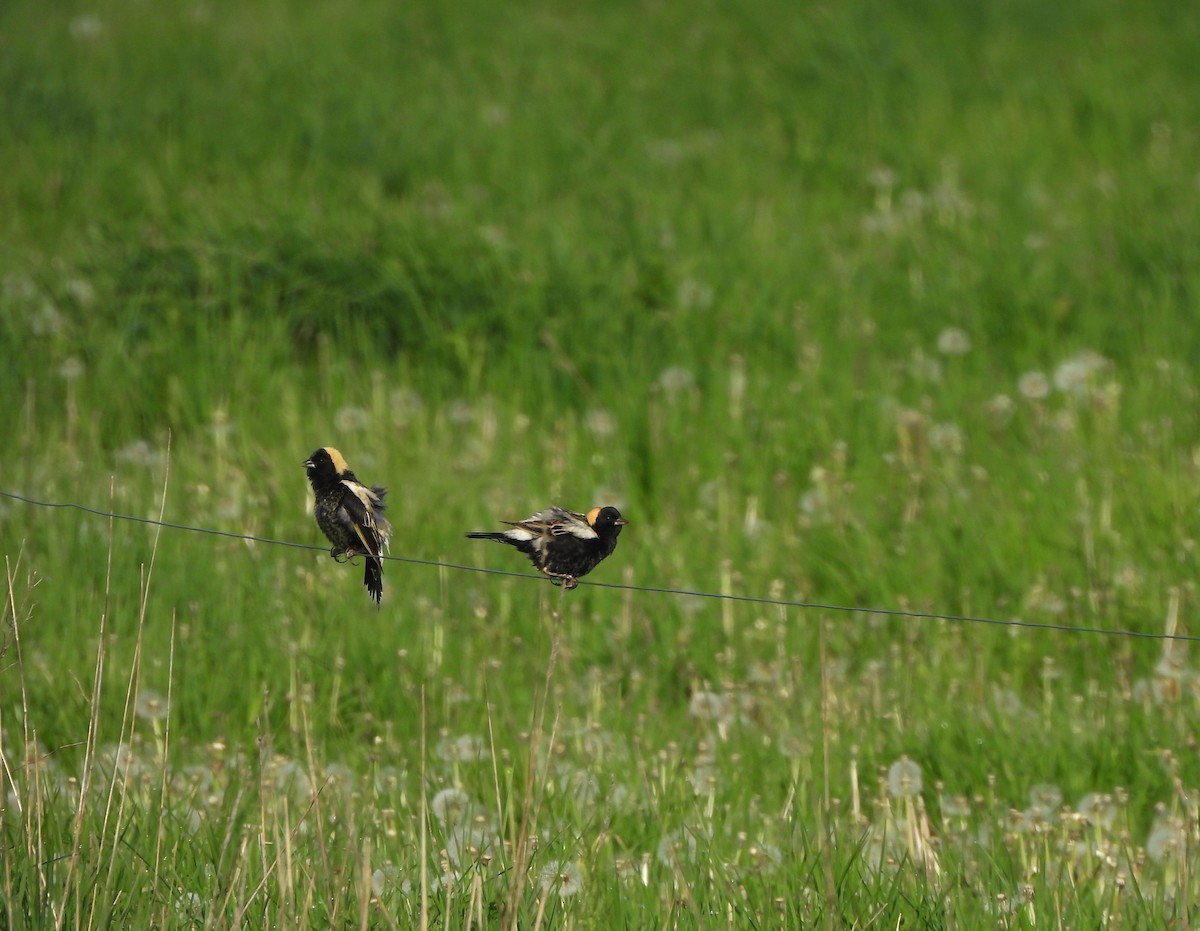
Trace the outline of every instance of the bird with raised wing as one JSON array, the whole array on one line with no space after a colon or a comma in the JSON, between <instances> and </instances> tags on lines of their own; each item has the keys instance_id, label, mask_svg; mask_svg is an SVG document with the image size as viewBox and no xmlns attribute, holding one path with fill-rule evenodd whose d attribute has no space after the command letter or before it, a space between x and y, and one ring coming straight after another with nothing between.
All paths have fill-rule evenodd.
<instances>
[{"instance_id":1,"label":"bird with raised wing","mask_svg":"<svg viewBox=\"0 0 1200 931\"><path fill-rule=\"evenodd\" d=\"M552 506L521 521L507 522L511 529L495 532L470 532L465 535L470 538L491 540L513 546L526 555L537 569L553 579L567 590L576 588L579 578L587 574L614 551L622 528L628 523L615 507L595 507L585 513L574 512L557 506Z\"/></svg>"}]
</instances>

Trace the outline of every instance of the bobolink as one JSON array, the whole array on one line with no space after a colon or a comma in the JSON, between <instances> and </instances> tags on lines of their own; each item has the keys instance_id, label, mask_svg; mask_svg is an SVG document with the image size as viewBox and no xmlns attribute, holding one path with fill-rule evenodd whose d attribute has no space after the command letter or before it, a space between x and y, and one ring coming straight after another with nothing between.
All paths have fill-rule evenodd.
<instances>
[{"instance_id":1,"label":"bobolink","mask_svg":"<svg viewBox=\"0 0 1200 931\"><path fill-rule=\"evenodd\" d=\"M348 560L359 554L366 555L364 583L370 595L379 603L382 595L382 562L380 558L391 537L391 525L382 515L386 489L379 486L368 487L359 481L338 450L332 447L323 447L315 452L304 464L314 492L314 511L317 524L332 544L331 557Z\"/></svg>"},{"instance_id":2,"label":"bobolink","mask_svg":"<svg viewBox=\"0 0 1200 931\"><path fill-rule=\"evenodd\" d=\"M514 546L529 557L534 566L547 575L559 580L566 590L575 589L578 579L589 572L614 551L622 528L627 522L614 507L595 507L584 514L553 506L519 522L506 522L513 528L502 532L473 532L466 534L470 538L492 540Z\"/></svg>"}]
</instances>

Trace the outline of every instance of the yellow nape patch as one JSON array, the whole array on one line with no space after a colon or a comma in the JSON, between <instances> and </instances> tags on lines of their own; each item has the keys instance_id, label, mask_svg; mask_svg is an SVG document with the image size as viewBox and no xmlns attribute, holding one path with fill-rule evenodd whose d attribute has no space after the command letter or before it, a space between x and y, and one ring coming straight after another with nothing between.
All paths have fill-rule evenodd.
<instances>
[{"instance_id":1,"label":"yellow nape patch","mask_svg":"<svg viewBox=\"0 0 1200 931\"><path fill-rule=\"evenodd\" d=\"M594 527L602 508L598 506L589 510L586 514L586 519L589 526Z\"/></svg>"},{"instance_id":2,"label":"yellow nape patch","mask_svg":"<svg viewBox=\"0 0 1200 931\"><path fill-rule=\"evenodd\" d=\"M341 453L335 447L324 447L330 457L335 470L339 474L348 470L348 465Z\"/></svg>"}]
</instances>

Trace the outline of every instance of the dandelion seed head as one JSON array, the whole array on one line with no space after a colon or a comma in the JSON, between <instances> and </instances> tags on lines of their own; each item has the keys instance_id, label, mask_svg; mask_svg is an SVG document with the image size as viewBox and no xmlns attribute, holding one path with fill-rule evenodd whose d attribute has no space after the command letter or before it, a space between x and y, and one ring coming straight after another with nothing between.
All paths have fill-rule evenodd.
<instances>
[{"instance_id":1,"label":"dandelion seed head","mask_svg":"<svg viewBox=\"0 0 1200 931\"><path fill-rule=\"evenodd\" d=\"M1161 823L1153 829L1146 843L1146 853L1152 859L1160 862L1168 858L1181 857L1186 849L1186 842L1183 832L1177 823Z\"/></svg>"},{"instance_id":2,"label":"dandelion seed head","mask_svg":"<svg viewBox=\"0 0 1200 931\"><path fill-rule=\"evenodd\" d=\"M1068 408L1063 408L1055 412L1051 421L1051 425L1055 431L1061 434L1069 434L1074 432L1078 426L1078 422L1074 411Z\"/></svg>"},{"instance_id":3,"label":"dandelion seed head","mask_svg":"<svg viewBox=\"0 0 1200 931\"><path fill-rule=\"evenodd\" d=\"M235 520L241 517L243 511L240 490L237 486L227 490L221 494L215 505L215 512L217 517L227 520Z\"/></svg>"},{"instance_id":4,"label":"dandelion seed head","mask_svg":"<svg viewBox=\"0 0 1200 931\"><path fill-rule=\"evenodd\" d=\"M347 793L353 789L356 779L355 773L347 764L340 762L331 762L324 767L324 776L326 787L332 790L336 790Z\"/></svg>"},{"instance_id":5,"label":"dandelion seed head","mask_svg":"<svg viewBox=\"0 0 1200 931\"><path fill-rule=\"evenodd\" d=\"M208 767L196 764L188 764L175 771L172 776L172 786L179 793L202 797L206 796L214 786L215 780L213 773Z\"/></svg>"},{"instance_id":6,"label":"dandelion seed head","mask_svg":"<svg viewBox=\"0 0 1200 931\"><path fill-rule=\"evenodd\" d=\"M1060 616L1066 611L1067 603L1062 596L1048 588L1043 580L1039 580L1034 583L1025 596L1025 607L1032 612L1039 612L1052 616Z\"/></svg>"},{"instance_id":7,"label":"dandelion seed head","mask_svg":"<svg viewBox=\"0 0 1200 931\"><path fill-rule=\"evenodd\" d=\"M962 429L954 423L935 423L930 428L928 434L928 440L931 449L955 455L961 455L965 447L964 435Z\"/></svg>"},{"instance_id":8,"label":"dandelion seed head","mask_svg":"<svg viewBox=\"0 0 1200 931\"><path fill-rule=\"evenodd\" d=\"M658 379L658 385L665 394L674 395L694 387L695 377L689 369L677 365L666 369L661 372Z\"/></svg>"},{"instance_id":9,"label":"dandelion seed head","mask_svg":"<svg viewBox=\"0 0 1200 931\"><path fill-rule=\"evenodd\" d=\"M466 400L460 399L452 402L445 408L446 416L450 423L459 426L465 426L474 423L479 415L476 407Z\"/></svg>"},{"instance_id":10,"label":"dandelion seed head","mask_svg":"<svg viewBox=\"0 0 1200 931\"><path fill-rule=\"evenodd\" d=\"M487 823L485 817L481 823L462 824L451 829L446 842L447 857L456 868L461 869L495 859L495 853L502 845L492 825Z\"/></svg>"},{"instance_id":11,"label":"dandelion seed head","mask_svg":"<svg viewBox=\"0 0 1200 931\"><path fill-rule=\"evenodd\" d=\"M1076 812L1083 817L1089 823L1107 830L1112 828L1116 821L1118 814L1118 810L1111 795L1092 792L1082 797L1076 807Z\"/></svg>"},{"instance_id":12,"label":"dandelion seed head","mask_svg":"<svg viewBox=\"0 0 1200 931\"><path fill-rule=\"evenodd\" d=\"M776 745L779 751L786 759L804 759L812 753L811 743L797 734L785 731L780 733L776 741Z\"/></svg>"},{"instance_id":13,"label":"dandelion seed head","mask_svg":"<svg viewBox=\"0 0 1200 931\"><path fill-rule=\"evenodd\" d=\"M1049 783L1043 783L1032 786L1029 791L1030 812L1037 819L1044 821L1052 821L1056 819L1062 806L1063 798L1062 790L1056 785Z\"/></svg>"},{"instance_id":14,"label":"dandelion seed head","mask_svg":"<svg viewBox=\"0 0 1200 931\"><path fill-rule=\"evenodd\" d=\"M747 849L750 871L759 875L768 875L774 873L782 862L783 857L779 848L774 845L764 843L762 844L753 844Z\"/></svg>"},{"instance_id":15,"label":"dandelion seed head","mask_svg":"<svg viewBox=\"0 0 1200 931\"><path fill-rule=\"evenodd\" d=\"M302 799L311 797L313 793L312 784L306 771L298 762L284 758L279 758L273 762L272 771L275 786L278 791L289 794L295 798Z\"/></svg>"},{"instance_id":16,"label":"dandelion seed head","mask_svg":"<svg viewBox=\"0 0 1200 931\"><path fill-rule=\"evenodd\" d=\"M1010 420L1016 409L1016 404L1011 397L1002 393L994 396L985 404L985 413L998 425L1004 425Z\"/></svg>"},{"instance_id":17,"label":"dandelion seed head","mask_svg":"<svg viewBox=\"0 0 1200 931\"><path fill-rule=\"evenodd\" d=\"M871 874L879 875L885 871L894 872L899 866L900 860L909 856L900 840L901 832L890 819L885 825L871 825L866 832L862 849L862 863Z\"/></svg>"},{"instance_id":18,"label":"dandelion seed head","mask_svg":"<svg viewBox=\"0 0 1200 931\"><path fill-rule=\"evenodd\" d=\"M1112 365L1107 358L1092 350L1084 350L1058 364L1053 376L1054 385L1057 389L1076 398L1087 397L1093 388L1099 375Z\"/></svg>"},{"instance_id":19,"label":"dandelion seed head","mask_svg":"<svg viewBox=\"0 0 1200 931\"><path fill-rule=\"evenodd\" d=\"M608 806L613 810L625 812L634 810L641 804L641 800L637 794L625 785L617 783L610 786L606 796Z\"/></svg>"},{"instance_id":20,"label":"dandelion seed head","mask_svg":"<svg viewBox=\"0 0 1200 931\"><path fill-rule=\"evenodd\" d=\"M435 754L444 761L469 763L480 762L490 759L490 753L487 744L482 736L476 735L463 735L455 738L446 737L440 740L435 750Z\"/></svg>"},{"instance_id":21,"label":"dandelion seed head","mask_svg":"<svg viewBox=\"0 0 1200 931\"><path fill-rule=\"evenodd\" d=\"M1174 698L1177 693L1170 687L1164 684L1164 679L1154 679L1138 678L1132 685L1131 694L1134 701L1143 704L1149 704L1160 705Z\"/></svg>"},{"instance_id":22,"label":"dandelion seed head","mask_svg":"<svg viewBox=\"0 0 1200 931\"><path fill-rule=\"evenodd\" d=\"M584 770L568 768L562 772L559 778L559 787L565 794L574 799L579 806L584 807L595 804L602 795L600 785L595 775Z\"/></svg>"},{"instance_id":23,"label":"dandelion seed head","mask_svg":"<svg viewBox=\"0 0 1200 931\"><path fill-rule=\"evenodd\" d=\"M955 356L968 354L972 347L970 336L962 329L955 327L950 327L942 331L937 338L937 345L938 351L945 355Z\"/></svg>"},{"instance_id":24,"label":"dandelion seed head","mask_svg":"<svg viewBox=\"0 0 1200 931\"><path fill-rule=\"evenodd\" d=\"M716 723L727 723L732 720L733 712L730 702L726 696L707 690L697 690L692 696L689 702L688 711L689 715L701 721Z\"/></svg>"},{"instance_id":25,"label":"dandelion seed head","mask_svg":"<svg viewBox=\"0 0 1200 931\"><path fill-rule=\"evenodd\" d=\"M424 403L421 397L416 392L406 388L401 388L390 391L388 399L388 405L393 425L401 428L406 426L420 414L424 407Z\"/></svg>"},{"instance_id":26,"label":"dandelion seed head","mask_svg":"<svg viewBox=\"0 0 1200 931\"><path fill-rule=\"evenodd\" d=\"M878 165L870 170L868 174L868 183L873 187L886 190L893 188L897 182L897 175L894 169L884 165Z\"/></svg>"},{"instance_id":27,"label":"dandelion seed head","mask_svg":"<svg viewBox=\"0 0 1200 931\"><path fill-rule=\"evenodd\" d=\"M941 803L941 809L942 817L946 819L967 819L971 813L970 801L963 794L943 797Z\"/></svg>"},{"instance_id":28,"label":"dandelion seed head","mask_svg":"<svg viewBox=\"0 0 1200 931\"><path fill-rule=\"evenodd\" d=\"M941 360L926 353L922 349L917 349L913 353L909 366L909 371L914 378L919 381L934 383L941 382L943 373Z\"/></svg>"},{"instance_id":29,"label":"dandelion seed head","mask_svg":"<svg viewBox=\"0 0 1200 931\"><path fill-rule=\"evenodd\" d=\"M921 768L918 764L907 757L903 756L889 767L887 775L887 785L889 795L896 798L914 797L920 794L923 788Z\"/></svg>"},{"instance_id":30,"label":"dandelion seed head","mask_svg":"<svg viewBox=\"0 0 1200 931\"><path fill-rule=\"evenodd\" d=\"M685 146L682 141L673 139L656 139L647 142L645 148L647 156L653 161L665 165L674 166L683 161L686 153Z\"/></svg>"},{"instance_id":31,"label":"dandelion seed head","mask_svg":"<svg viewBox=\"0 0 1200 931\"><path fill-rule=\"evenodd\" d=\"M398 791L405 782L407 777L406 773L394 766L383 766L376 772L373 781L374 792L379 795L386 795Z\"/></svg>"},{"instance_id":32,"label":"dandelion seed head","mask_svg":"<svg viewBox=\"0 0 1200 931\"><path fill-rule=\"evenodd\" d=\"M357 406L344 406L336 414L334 420L336 429L342 433L356 432L367 429L370 425L370 415L364 408Z\"/></svg>"},{"instance_id":33,"label":"dandelion seed head","mask_svg":"<svg viewBox=\"0 0 1200 931\"><path fill-rule=\"evenodd\" d=\"M1045 374L1037 370L1024 373L1018 379L1018 391L1021 396L1030 400L1043 400L1049 395L1050 383Z\"/></svg>"},{"instance_id":34,"label":"dandelion seed head","mask_svg":"<svg viewBox=\"0 0 1200 931\"><path fill-rule=\"evenodd\" d=\"M81 40L88 40L95 39L103 33L103 23L99 16L92 14L85 14L73 18L69 24L69 32L73 38Z\"/></svg>"},{"instance_id":35,"label":"dandelion seed head","mask_svg":"<svg viewBox=\"0 0 1200 931\"><path fill-rule=\"evenodd\" d=\"M164 458L163 454L157 450L146 440L136 440L116 450L114 454L117 461L130 464L151 467L159 466Z\"/></svg>"},{"instance_id":36,"label":"dandelion seed head","mask_svg":"<svg viewBox=\"0 0 1200 931\"><path fill-rule=\"evenodd\" d=\"M31 277L23 274L8 274L3 279L2 290L5 297L16 301L27 301L35 297L38 292L37 285Z\"/></svg>"},{"instance_id":37,"label":"dandelion seed head","mask_svg":"<svg viewBox=\"0 0 1200 931\"><path fill-rule=\"evenodd\" d=\"M554 892L561 898L567 898L577 894L583 889L583 873L578 864L573 862L548 861L539 872L538 883L543 892Z\"/></svg>"},{"instance_id":38,"label":"dandelion seed head","mask_svg":"<svg viewBox=\"0 0 1200 931\"><path fill-rule=\"evenodd\" d=\"M85 369L83 362L76 356L71 356L63 361L59 368L59 376L68 382L74 382L84 375Z\"/></svg>"},{"instance_id":39,"label":"dandelion seed head","mask_svg":"<svg viewBox=\"0 0 1200 931\"><path fill-rule=\"evenodd\" d=\"M678 291L678 300L679 306L689 309L707 309L713 305L714 293L712 287L708 284L691 279L684 279L680 284Z\"/></svg>"},{"instance_id":40,"label":"dandelion seed head","mask_svg":"<svg viewBox=\"0 0 1200 931\"><path fill-rule=\"evenodd\" d=\"M718 778L715 767L704 765L696 768L688 778L693 788L694 795L703 797L715 793L718 783Z\"/></svg>"},{"instance_id":41,"label":"dandelion seed head","mask_svg":"<svg viewBox=\"0 0 1200 931\"><path fill-rule=\"evenodd\" d=\"M475 806L470 797L464 792L455 788L448 788L440 791L434 796L430 803L430 808L435 817L443 824L452 826L463 823L472 815Z\"/></svg>"},{"instance_id":42,"label":"dandelion seed head","mask_svg":"<svg viewBox=\"0 0 1200 931\"><path fill-rule=\"evenodd\" d=\"M134 712L136 716L144 720L156 721L165 720L168 715L168 708L166 698L156 691L149 689L141 689L138 693L134 706Z\"/></svg>"},{"instance_id":43,"label":"dandelion seed head","mask_svg":"<svg viewBox=\"0 0 1200 931\"><path fill-rule=\"evenodd\" d=\"M39 307L31 312L28 319L29 330L36 336L61 336L67 328L67 319L54 304L45 300Z\"/></svg>"},{"instance_id":44,"label":"dandelion seed head","mask_svg":"<svg viewBox=\"0 0 1200 931\"><path fill-rule=\"evenodd\" d=\"M65 282L65 290L68 296L80 306L86 308L92 306L95 301L95 290L92 284L84 278L72 277Z\"/></svg>"},{"instance_id":45,"label":"dandelion seed head","mask_svg":"<svg viewBox=\"0 0 1200 931\"><path fill-rule=\"evenodd\" d=\"M497 251L506 251L512 248L511 236L501 227L494 224L484 224L477 229L482 240Z\"/></svg>"},{"instance_id":46,"label":"dandelion seed head","mask_svg":"<svg viewBox=\"0 0 1200 931\"><path fill-rule=\"evenodd\" d=\"M149 772L149 768L130 743L122 742L102 746L97 753L97 759L100 766L114 777L121 777L135 780Z\"/></svg>"},{"instance_id":47,"label":"dandelion seed head","mask_svg":"<svg viewBox=\"0 0 1200 931\"><path fill-rule=\"evenodd\" d=\"M799 504L801 512L809 525L831 519L832 497L827 485L815 485L802 493Z\"/></svg>"},{"instance_id":48,"label":"dandelion seed head","mask_svg":"<svg viewBox=\"0 0 1200 931\"><path fill-rule=\"evenodd\" d=\"M618 427L617 419L609 410L594 408L587 412L585 419L587 429L595 436L599 438L607 438L616 434Z\"/></svg>"}]
</instances>

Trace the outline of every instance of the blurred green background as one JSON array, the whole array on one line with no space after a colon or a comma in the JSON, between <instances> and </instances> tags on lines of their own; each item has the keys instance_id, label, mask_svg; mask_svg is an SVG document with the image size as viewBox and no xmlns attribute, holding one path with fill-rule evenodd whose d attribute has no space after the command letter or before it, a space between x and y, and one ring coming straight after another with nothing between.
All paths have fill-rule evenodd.
<instances>
[{"instance_id":1,"label":"blurred green background","mask_svg":"<svg viewBox=\"0 0 1200 931\"><path fill-rule=\"evenodd\" d=\"M1200 17L1183 2L658 3L112 2L16 3L0 6L0 420L6 440L0 490L211 529L319 546L301 463L318 445L337 445L364 481L389 485L395 556L520 570L519 555L461 537L550 505L616 504L632 522L594 581L1143 632L1185 631L1194 604L1200 255ZM148 527L0 499L0 546L10 565L5 668L0 677L6 759L39 744L70 774L88 770L87 733L134 744L129 690L170 694L175 766L215 743L249 749L271 731L278 753L344 762L358 776L415 753L420 733L485 734L509 769L481 772L482 793L507 808L554 643L551 696L565 727L602 729L621 752L595 759L570 742L561 752L602 782L630 768L643 774L638 814L613 813L620 845L586 812L549 793L548 816L593 880L587 912L605 928L636 914L596 876L644 854L703 807L702 872L727 862L740 824L789 802L750 833L797 854L799 873L758 879L763 902L784 895L796 921L866 921L866 904L792 894L821 884L805 841L828 816L841 836L839 877L871 859L865 816L823 809L822 795L846 798L850 763L869 781L904 754L921 765L934 832L950 845L941 789L974 800L995 873L966 870L970 916L994 897L1030 883L1059 883L1075 825L1055 815L1063 844L1033 863L1004 813L1024 810L1030 787L1053 784L1068 809L1088 793L1126 792L1110 842L1129 856L1172 816L1195 846L1195 679L1182 644L802 610L583 586L566 597L521 580L389 562L380 611L361 592L361 573L309 551ZM892 919L960 894L927 871L915 840L902 857L916 886L884 894ZM1156 921L1192 895L1189 873L1169 858L1134 912ZM1089 865L1095 884L1056 903L1082 924L1109 908L1113 866ZM660 925L687 871L659 854L643 892ZM376 848L412 868L414 819ZM121 920L183 920L153 895ZM703 697L713 693L743 710L715 731ZM539 919L535 894L524 921L585 921L566 899ZM471 784L456 768L427 775L430 788ZM518 822L509 810L497 831L512 847ZM413 813L416 770L397 808Z\"/></svg>"}]
</instances>

